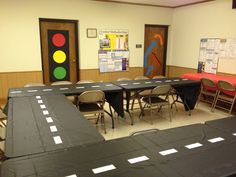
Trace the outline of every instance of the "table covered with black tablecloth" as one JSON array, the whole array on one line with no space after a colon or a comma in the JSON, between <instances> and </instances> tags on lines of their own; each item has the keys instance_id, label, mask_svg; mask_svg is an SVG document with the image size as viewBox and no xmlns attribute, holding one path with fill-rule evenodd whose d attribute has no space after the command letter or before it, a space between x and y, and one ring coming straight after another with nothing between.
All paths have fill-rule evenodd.
<instances>
[{"instance_id":1,"label":"table covered with black tablecloth","mask_svg":"<svg viewBox=\"0 0 236 177\"><path fill-rule=\"evenodd\" d=\"M200 124L194 124L192 125L169 129L122 138L101 142L97 142L83 146L70 148L65 151L43 154L8 160L2 164L2 176L9 177L17 176L21 177L32 176L59 177L65 176L76 177L91 177L95 176L102 177L144 177L142 176L154 177L227 177L235 175L236 169L236 137L229 133L208 125Z\"/></svg>"}]
</instances>

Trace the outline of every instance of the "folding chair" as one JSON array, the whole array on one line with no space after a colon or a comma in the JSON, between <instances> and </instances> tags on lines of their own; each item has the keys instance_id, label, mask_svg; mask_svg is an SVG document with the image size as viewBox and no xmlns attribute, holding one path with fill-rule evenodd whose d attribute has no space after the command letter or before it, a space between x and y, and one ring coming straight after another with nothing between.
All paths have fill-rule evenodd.
<instances>
[{"instance_id":1,"label":"folding chair","mask_svg":"<svg viewBox=\"0 0 236 177\"><path fill-rule=\"evenodd\" d=\"M154 108L158 108L158 113L163 106L168 106L168 109L170 121L172 121L171 114L171 105L169 100L169 96L171 89L171 85L161 85L156 87L155 87L148 96L143 97L143 99L142 99L145 104L141 111L140 117L144 115L144 112L143 112L145 108L149 108L151 113L151 125L152 123L152 113L154 109Z\"/></svg>"},{"instance_id":2,"label":"folding chair","mask_svg":"<svg viewBox=\"0 0 236 177\"><path fill-rule=\"evenodd\" d=\"M211 111L213 111L213 109L216 99L218 91L218 87L217 86L214 82L214 81L211 80L206 78L202 78L201 81L201 89L198 99L197 104L201 101L206 102L211 104Z\"/></svg>"},{"instance_id":3,"label":"folding chair","mask_svg":"<svg viewBox=\"0 0 236 177\"><path fill-rule=\"evenodd\" d=\"M3 109L4 108L0 107L0 127L6 127L7 116L3 113Z\"/></svg>"},{"instance_id":4,"label":"folding chair","mask_svg":"<svg viewBox=\"0 0 236 177\"><path fill-rule=\"evenodd\" d=\"M90 83L94 83L94 81L92 80L81 80L76 83L77 84L83 84Z\"/></svg>"},{"instance_id":5,"label":"folding chair","mask_svg":"<svg viewBox=\"0 0 236 177\"><path fill-rule=\"evenodd\" d=\"M24 85L24 87L28 87L41 86L45 86L45 84L41 83L32 83Z\"/></svg>"},{"instance_id":6,"label":"folding chair","mask_svg":"<svg viewBox=\"0 0 236 177\"><path fill-rule=\"evenodd\" d=\"M161 75L156 75L151 78L153 79L166 78L165 76Z\"/></svg>"},{"instance_id":7,"label":"folding chair","mask_svg":"<svg viewBox=\"0 0 236 177\"><path fill-rule=\"evenodd\" d=\"M51 83L52 86L59 85L72 85L73 83L69 81L59 81ZM74 100L76 100L75 97L76 96L67 96L68 101L69 100L74 104L76 104L76 101Z\"/></svg>"},{"instance_id":8,"label":"folding chair","mask_svg":"<svg viewBox=\"0 0 236 177\"><path fill-rule=\"evenodd\" d=\"M2 148L0 148L0 161L3 161L6 160L6 158L4 154L4 150ZM5 141L5 137L2 136L2 131L1 131L1 135L0 135L0 142L4 142ZM3 122L1 121L1 126L0 126L1 130L7 125L5 123L3 124ZM4 125L4 126L3 125Z\"/></svg>"},{"instance_id":9,"label":"folding chair","mask_svg":"<svg viewBox=\"0 0 236 177\"><path fill-rule=\"evenodd\" d=\"M137 98L140 109L142 108L141 102L141 98L144 96L149 95L151 90L149 89L150 90L139 91L135 91L137 92L133 93L132 99L132 103L131 110L133 110L135 101ZM144 76L138 76L133 79L135 80L145 80L149 79L148 77Z\"/></svg>"},{"instance_id":10,"label":"folding chair","mask_svg":"<svg viewBox=\"0 0 236 177\"><path fill-rule=\"evenodd\" d=\"M103 126L105 134L106 132L106 128L105 126L104 113L105 95L103 91L99 90L94 90L90 91L86 91L79 95L78 100L78 108L81 113L89 120L96 119L96 124L98 123L99 119L101 119L101 123ZM93 116L97 114L99 114L99 116Z\"/></svg>"},{"instance_id":11,"label":"folding chair","mask_svg":"<svg viewBox=\"0 0 236 177\"><path fill-rule=\"evenodd\" d=\"M128 81L132 79L125 77L121 77L123 78L118 78L117 81ZM134 121L133 122L133 118L128 109L127 111L130 117L131 121L131 125L133 125ZM127 100L126 93L124 90L123 95L123 103L125 99L126 102ZM132 92L130 93L131 97L130 95L130 100L133 100L134 98L134 92ZM129 103L124 103L124 106L128 104Z\"/></svg>"},{"instance_id":12,"label":"folding chair","mask_svg":"<svg viewBox=\"0 0 236 177\"><path fill-rule=\"evenodd\" d=\"M218 93L216 97L216 100L214 104L213 108L218 107L222 109L230 111L229 112L229 114L231 114L236 97L236 90L235 86L234 86L229 82L220 80L219 82L218 80L218 89L219 89ZM225 103L229 105L229 108L225 108L225 104L222 104L223 103ZM216 104L219 102L221 102L222 103L220 104Z\"/></svg>"}]
</instances>

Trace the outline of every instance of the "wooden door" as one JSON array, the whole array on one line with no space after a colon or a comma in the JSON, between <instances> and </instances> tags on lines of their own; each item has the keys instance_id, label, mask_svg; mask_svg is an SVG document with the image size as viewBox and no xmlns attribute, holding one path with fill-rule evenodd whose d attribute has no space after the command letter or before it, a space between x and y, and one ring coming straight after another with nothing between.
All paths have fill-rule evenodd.
<instances>
[{"instance_id":1,"label":"wooden door","mask_svg":"<svg viewBox=\"0 0 236 177\"><path fill-rule=\"evenodd\" d=\"M168 30L168 26L158 25L145 25L145 32L144 51L144 75L149 77L150 78L151 78L156 75L161 75L165 76L166 60L167 44Z\"/></svg>"},{"instance_id":2,"label":"wooden door","mask_svg":"<svg viewBox=\"0 0 236 177\"><path fill-rule=\"evenodd\" d=\"M45 84L48 85L53 82L60 81L70 81L75 84L79 78L79 67L78 62L79 64L78 51L78 37L77 33L78 25L78 21L74 20L45 19L39 19L40 27L41 53L42 60L43 78Z\"/></svg>"}]
</instances>

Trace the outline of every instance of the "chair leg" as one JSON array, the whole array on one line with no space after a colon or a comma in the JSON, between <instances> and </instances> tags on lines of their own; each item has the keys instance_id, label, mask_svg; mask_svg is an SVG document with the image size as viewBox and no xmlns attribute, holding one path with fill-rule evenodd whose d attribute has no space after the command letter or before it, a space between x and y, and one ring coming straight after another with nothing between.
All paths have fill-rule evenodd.
<instances>
[{"instance_id":1,"label":"chair leg","mask_svg":"<svg viewBox=\"0 0 236 177\"><path fill-rule=\"evenodd\" d=\"M101 116L100 117L100 113L99 112L96 122L97 125L98 123L98 122Z\"/></svg>"},{"instance_id":2,"label":"chair leg","mask_svg":"<svg viewBox=\"0 0 236 177\"><path fill-rule=\"evenodd\" d=\"M200 93L197 100L196 106L198 106L201 98L202 94Z\"/></svg>"},{"instance_id":3,"label":"chair leg","mask_svg":"<svg viewBox=\"0 0 236 177\"><path fill-rule=\"evenodd\" d=\"M218 100L219 94L219 92L218 92L215 98L215 100L213 104L212 111L212 113L215 108Z\"/></svg>"},{"instance_id":4,"label":"chair leg","mask_svg":"<svg viewBox=\"0 0 236 177\"><path fill-rule=\"evenodd\" d=\"M150 105L150 112L151 110L150 114L151 126L153 124L153 120L152 115L153 108L151 104Z\"/></svg>"},{"instance_id":5,"label":"chair leg","mask_svg":"<svg viewBox=\"0 0 236 177\"><path fill-rule=\"evenodd\" d=\"M143 107L141 113L140 111L139 117L140 119L144 117L142 116L146 115L144 114L144 110L147 106L148 108L147 103L145 103Z\"/></svg>"},{"instance_id":6,"label":"chair leg","mask_svg":"<svg viewBox=\"0 0 236 177\"><path fill-rule=\"evenodd\" d=\"M174 95L173 94L171 95L173 102L171 104L171 110L174 104L175 106L176 111L178 111L176 103L178 99L178 95L176 95L176 100L174 99Z\"/></svg>"},{"instance_id":7,"label":"chair leg","mask_svg":"<svg viewBox=\"0 0 236 177\"><path fill-rule=\"evenodd\" d=\"M217 96L219 94L216 94L213 100L213 102L211 108L211 112L214 112L215 105Z\"/></svg>"},{"instance_id":8,"label":"chair leg","mask_svg":"<svg viewBox=\"0 0 236 177\"><path fill-rule=\"evenodd\" d=\"M104 130L105 135L107 133L106 130L106 125L104 115L104 113L101 113L101 119L103 124Z\"/></svg>"},{"instance_id":9,"label":"chair leg","mask_svg":"<svg viewBox=\"0 0 236 177\"><path fill-rule=\"evenodd\" d=\"M170 122L172 122L171 109L171 107L169 103L168 105L168 109L170 120Z\"/></svg>"},{"instance_id":10,"label":"chair leg","mask_svg":"<svg viewBox=\"0 0 236 177\"><path fill-rule=\"evenodd\" d=\"M112 129L114 129L114 118L112 109L110 104L109 103L109 108L111 116L112 122Z\"/></svg>"},{"instance_id":11,"label":"chair leg","mask_svg":"<svg viewBox=\"0 0 236 177\"><path fill-rule=\"evenodd\" d=\"M141 114L144 114L143 111L142 103L141 102L140 97L138 97L138 101L141 112Z\"/></svg>"},{"instance_id":12,"label":"chair leg","mask_svg":"<svg viewBox=\"0 0 236 177\"><path fill-rule=\"evenodd\" d=\"M133 110L135 99L135 98L132 99L131 110Z\"/></svg>"},{"instance_id":13,"label":"chair leg","mask_svg":"<svg viewBox=\"0 0 236 177\"><path fill-rule=\"evenodd\" d=\"M236 96L235 96L232 103L231 108L230 106L229 114L231 114L233 107L235 102Z\"/></svg>"},{"instance_id":14,"label":"chair leg","mask_svg":"<svg viewBox=\"0 0 236 177\"><path fill-rule=\"evenodd\" d=\"M131 121L131 125L135 124L134 123L134 121L129 109L129 107L127 111L126 109L126 111L129 115ZM127 104L128 104L128 103L127 102Z\"/></svg>"}]
</instances>

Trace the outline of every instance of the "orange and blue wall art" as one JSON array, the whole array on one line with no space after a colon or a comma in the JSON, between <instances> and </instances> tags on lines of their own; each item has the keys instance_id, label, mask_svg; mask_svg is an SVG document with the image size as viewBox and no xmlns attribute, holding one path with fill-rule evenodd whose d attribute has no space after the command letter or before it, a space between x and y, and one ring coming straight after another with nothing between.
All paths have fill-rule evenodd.
<instances>
[{"instance_id":1,"label":"orange and blue wall art","mask_svg":"<svg viewBox=\"0 0 236 177\"><path fill-rule=\"evenodd\" d=\"M153 41L151 43L148 47L144 55L144 67L146 70L147 71L143 74L146 76L150 76L148 75L153 71L154 67L152 64L148 64L148 56L151 55L151 57L155 64L159 67L161 67L161 63L157 56L157 53L154 52L155 50L158 46L159 45L163 46L163 40L161 35L159 34L155 34L153 37Z\"/></svg>"}]
</instances>

